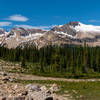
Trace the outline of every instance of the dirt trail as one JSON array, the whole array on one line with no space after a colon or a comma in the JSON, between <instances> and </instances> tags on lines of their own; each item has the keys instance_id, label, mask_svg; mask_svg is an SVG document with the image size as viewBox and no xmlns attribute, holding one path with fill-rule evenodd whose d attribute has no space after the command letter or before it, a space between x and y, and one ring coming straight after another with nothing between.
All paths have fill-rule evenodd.
<instances>
[{"instance_id":1,"label":"dirt trail","mask_svg":"<svg viewBox=\"0 0 100 100\"><path fill-rule=\"evenodd\" d=\"M14 78L20 79L23 80L49 80L60 81L64 81L68 82L66 81L71 82L83 82L88 81L92 82L96 81L100 81L100 79L71 79L59 78L45 77L32 75L21 74L15 73L8 73L8 75L13 77Z\"/></svg>"}]
</instances>

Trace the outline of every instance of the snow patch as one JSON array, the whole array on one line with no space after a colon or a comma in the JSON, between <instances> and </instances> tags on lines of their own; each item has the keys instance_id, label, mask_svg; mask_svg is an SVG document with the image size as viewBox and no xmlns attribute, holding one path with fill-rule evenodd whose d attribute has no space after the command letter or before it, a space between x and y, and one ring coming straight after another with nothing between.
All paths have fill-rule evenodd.
<instances>
[{"instance_id":1,"label":"snow patch","mask_svg":"<svg viewBox=\"0 0 100 100\"><path fill-rule=\"evenodd\" d=\"M58 27L62 27L64 25L58 25Z\"/></svg>"},{"instance_id":2,"label":"snow patch","mask_svg":"<svg viewBox=\"0 0 100 100\"><path fill-rule=\"evenodd\" d=\"M67 36L71 38L76 38L76 36L74 36L67 34L67 31L66 33L62 32L55 31L55 33Z\"/></svg>"},{"instance_id":3,"label":"snow patch","mask_svg":"<svg viewBox=\"0 0 100 100\"><path fill-rule=\"evenodd\" d=\"M36 33L34 34L30 34L27 36L24 37L26 38L30 38L35 39L43 35L42 33Z\"/></svg>"},{"instance_id":4,"label":"snow patch","mask_svg":"<svg viewBox=\"0 0 100 100\"><path fill-rule=\"evenodd\" d=\"M74 29L78 32L95 32L99 33L100 31L100 26L88 25L84 25L86 24L79 23L79 25L75 26L76 27L70 26L70 28Z\"/></svg>"},{"instance_id":5,"label":"snow patch","mask_svg":"<svg viewBox=\"0 0 100 100\"><path fill-rule=\"evenodd\" d=\"M8 40L13 37L16 37L16 32L14 32L14 34L7 38L5 39ZM7 32L7 34L8 34L8 33Z\"/></svg>"},{"instance_id":6,"label":"snow patch","mask_svg":"<svg viewBox=\"0 0 100 100\"><path fill-rule=\"evenodd\" d=\"M9 34L10 33L5 31L5 33L4 34L0 34L0 38L1 37L5 36Z\"/></svg>"}]
</instances>

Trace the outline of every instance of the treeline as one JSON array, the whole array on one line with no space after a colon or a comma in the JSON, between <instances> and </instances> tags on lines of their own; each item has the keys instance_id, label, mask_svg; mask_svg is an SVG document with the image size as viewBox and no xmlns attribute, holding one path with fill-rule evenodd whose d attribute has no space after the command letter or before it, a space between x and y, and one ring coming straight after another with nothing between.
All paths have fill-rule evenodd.
<instances>
[{"instance_id":1,"label":"treeline","mask_svg":"<svg viewBox=\"0 0 100 100\"><path fill-rule=\"evenodd\" d=\"M25 66L25 62L29 62L35 64L37 63L38 64L38 68L37 69L42 73L56 73L65 74L69 73L74 74L95 73L99 73L100 71L100 47L90 47L86 46L82 47L83 46L68 46L70 45L64 46L59 47L57 46L50 46L52 45L44 47L40 49L34 46L30 48L26 47L23 49L19 48L13 49L9 49L4 47L0 47L0 58L8 61L17 62L22 62L22 66ZM27 66L26 66L27 68L29 67ZM32 69L33 71L35 70L33 69ZM36 65L35 67L37 67Z\"/></svg>"}]
</instances>

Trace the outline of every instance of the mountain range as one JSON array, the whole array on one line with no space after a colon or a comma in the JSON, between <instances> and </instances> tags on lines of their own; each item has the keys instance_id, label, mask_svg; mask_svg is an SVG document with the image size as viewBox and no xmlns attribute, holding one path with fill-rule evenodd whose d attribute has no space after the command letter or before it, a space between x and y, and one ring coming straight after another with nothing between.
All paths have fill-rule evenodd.
<instances>
[{"instance_id":1,"label":"mountain range","mask_svg":"<svg viewBox=\"0 0 100 100\"><path fill-rule=\"evenodd\" d=\"M9 48L24 47L26 45L30 46L35 45L39 47L40 48L44 46L52 44L53 45L63 45L61 44L65 45L67 44L80 45L84 45L84 41L90 46L100 46L100 26L88 25L86 25L80 22L70 22L68 23L63 25L59 25L54 27L51 29L47 31L48 30L36 29L27 29L19 27L20 28L16 28L10 29L12 30L8 32L1 28L0 29L0 44L5 46Z\"/></svg>"}]
</instances>

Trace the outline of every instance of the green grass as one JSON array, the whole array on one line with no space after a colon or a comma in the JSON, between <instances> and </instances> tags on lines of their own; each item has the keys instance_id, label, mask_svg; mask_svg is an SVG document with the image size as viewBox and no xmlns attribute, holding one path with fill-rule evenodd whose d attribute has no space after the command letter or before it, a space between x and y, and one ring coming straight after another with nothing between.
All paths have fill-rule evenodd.
<instances>
[{"instance_id":1,"label":"green grass","mask_svg":"<svg viewBox=\"0 0 100 100\"><path fill-rule=\"evenodd\" d=\"M46 84L44 85L56 83L59 87L60 85L60 91L56 92L61 95L63 94L67 94L64 92L68 91L68 95L69 93L74 99L75 100L100 100L100 82L71 82L57 81L50 81L46 80L48 81L44 80L17 80L18 83L26 84L35 83L44 84L42 85Z\"/></svg>"}]
</instances>

